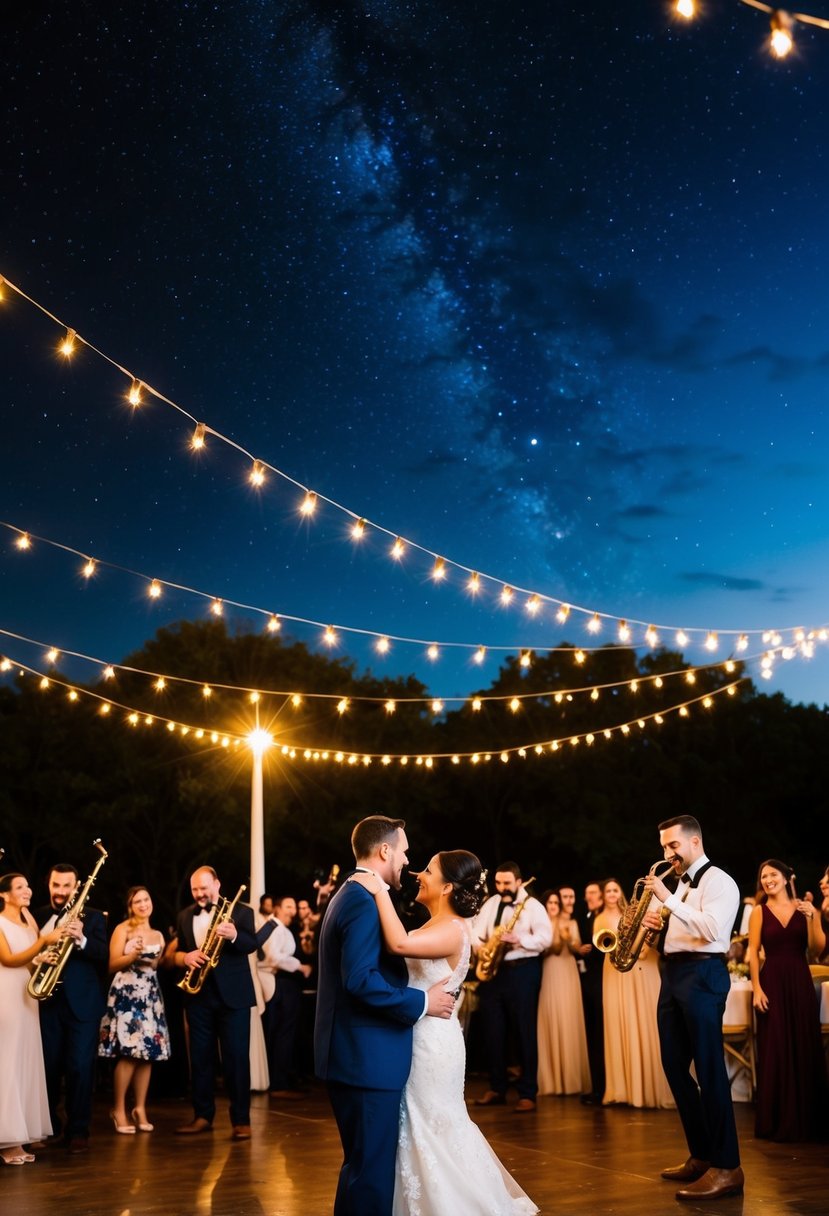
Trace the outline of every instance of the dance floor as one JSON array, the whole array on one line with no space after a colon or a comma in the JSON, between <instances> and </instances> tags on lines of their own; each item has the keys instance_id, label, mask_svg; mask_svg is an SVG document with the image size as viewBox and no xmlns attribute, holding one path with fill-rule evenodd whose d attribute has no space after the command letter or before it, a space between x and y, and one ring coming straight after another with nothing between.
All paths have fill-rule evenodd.
<instances>
[{"instance_id":1,"label":"dance floor","mask_svg":"<svg viewBox=\"0 0 829 1216\"><path fill-rule=\"evenodd\" d=\"M196 1137L175 1137L173 1128L191 1117L189 1104L167 1100L154 1103L151 1112L157 1129L151 1134L116 1136L109 1122L104 1098L97 1103L89 1155L71 1157L57 1147L40 1152L34 1165L0 1169L0 1211L28 1216L168 1216L323 1216L331 1211L340 1156L339 1143L324 1091L318 1088L296 1103L254 1096L252 1111L253 1140L232 1143L225 1105L221 1104L213 1131ZM746 1178L745 1195L710 1203L677 1203L674 1186L659 1179L659 1169L682 1161L686 1153L674 1112L581 1106L577 1098L544 1098L535 1114L515 1115L511 1106L469 1109L503 1161L545 1214L652 1216L682 1212L743 1213L747 1216L824 1216L829 1210L829 1154L825 1145L777 1145L753 1140L753 1108L740 1103L736 1107ZM482 1092L485 1083L477 1078L469 1081L468 1100ZM446 1210L449 1216L479 1216L454 1209L449 1195Z\"/></svg>"}]
</instances>

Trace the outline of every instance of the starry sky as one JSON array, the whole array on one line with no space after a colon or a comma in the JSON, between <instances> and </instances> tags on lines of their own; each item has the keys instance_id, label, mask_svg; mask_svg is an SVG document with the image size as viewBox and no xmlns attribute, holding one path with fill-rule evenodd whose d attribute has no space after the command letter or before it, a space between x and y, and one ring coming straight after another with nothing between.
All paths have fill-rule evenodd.
<instances>
[{"instance_id":1,"label":"starry sky","mask_svg":"<svg viewBox=\"0 0 829 1216\"><path fill-rule=\"evenodd\" d=\"M103 568L87 582L72 554L38 543L25 555L0 534L0 627L114 662L170 621L206 616L208 602L183 593L149 601L146 576L274 612L354 629L333 652L375 672L414 673L437 695L463 694L490 682L506 649L614 640L612 620L591 640L584 628L591 612L665 626L724 631L813 628L829 623L826 208L829 33L798 26L796 53L781 63L768 55L766 18L733 0L711 1L696 24L678 23L663 2L358 2L29 3L4 20L3 174L0 178L0 272L85 340L180 407L179 411L150 396L135 410L124 401L129 379L87 348L65 361L55 351L64 330L6 287L0 310L0 357L3 369L1 520L145 577ZM827 646L812 660L779 661L764 690L826 702ZM522 606L530 592L590 609L559 625L548 602L532 620ZM490 646L482 669L461 646L428 663L423 642ZM287 474L250 487L250 454ZM297 511L306 487L347 509L320 504L312 520ZM201 453L188 448L196 418L243 450L210 435ZM410 638L381 659L371 650L371 632ZM0 652L37 664L41 648L0 639ZM491 576L473 602L459 566ZM351 512L372 522L359 545L350 539ZM321 630L296 624L292 635L318 647ZM402 562L388 558L395 535L411 541ZM523 591L507 608L497 596L504 582ZM431 578L435 554L447 560L445 582ZM704 661L698 638L685 657Z\"/></svg>"}]
</instances>

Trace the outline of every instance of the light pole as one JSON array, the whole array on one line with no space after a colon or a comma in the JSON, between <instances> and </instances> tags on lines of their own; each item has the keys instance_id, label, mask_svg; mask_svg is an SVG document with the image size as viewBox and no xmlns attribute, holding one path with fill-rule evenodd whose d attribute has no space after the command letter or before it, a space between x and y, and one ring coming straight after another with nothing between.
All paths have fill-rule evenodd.
<instances>
[{"instance_id":1,"label":"light pole","mask_svg":"<svg viewBox=\"0 0 829 1216\"><path fill-rule=\"evenodd\" d=\"M251 790L250 843L250 887L249 898L251 906L256 909L266 889L265 880L264 823L263 788L263 760L265 752L273 745L273 736L259 725L258 704L256 710L256 727L247 734L246 740L252 755Z\"/></svg>"}]
</instances>

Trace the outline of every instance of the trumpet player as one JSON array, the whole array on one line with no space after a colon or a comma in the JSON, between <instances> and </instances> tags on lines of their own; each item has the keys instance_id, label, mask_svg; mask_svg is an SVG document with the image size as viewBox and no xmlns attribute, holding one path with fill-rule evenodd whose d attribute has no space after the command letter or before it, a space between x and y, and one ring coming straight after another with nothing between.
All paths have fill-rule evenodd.
<instances>
[{"instance_id":1,"label":"trumpet player","mask_svg":"<svg viewBox=\"0 0 829 1216\"><path fill-rule=\"evenodd\" d=\"M471 930L472 946L479 952L490 943L497 930L502 929L499 942L507 948L502 960L490 979L481 982L478 992L480 1001L479 1007L490 1066L490 1087L475 1105L505 1105L508 1085L508 1044L513 1038L517 1047L521 1072L515 1084L518 1094L515 1112L528 1114L536 1109L538 1058L537 1029L537 1010L542 970L542 956L552 943L552 928L546 910L538 900L529 895L523 883L520 867L513 860L499 863L495 873L496 893L485 902L475 918Z\"/></svg>"},{"instance_id":2,"label":"trumpet player","mask_svg":"<svg viewBox=\"0 0 829 1216\"><path fill-rule=\"evenodd\" d=\"M51 1121L54 1136L62 1135L65 1146L71 1154L88 1152L99 1026L105 1003L104 977L108 954L106 923L102 913L87 907L82 918L72 916L70 903L79 885L79 871L70 863L56 863L49 871L47 881L49 904L35 910L35 920L43 933L59 927L74 944L55 990L48 998L39 1002L41 1033ZM60 1118L59 1107L63 1087L65 1119Z\"/></svg>"},{"instance_id":3,"label":"trumpet player","mask_svg":"<svg viewBox=\"0 0 829 1216\"><path fill-rule=\"evenodd\" d=\"M197 972L206 967L202 984L184 997L189 1036L193 1120L175 1130L180 1136L211 1131L215 1114L215 1085L214 1064L217 1040L220 1046L224 1084L229 1097L232 1140L250 1140L250 1009L256 1002L248 956L257 949L253 912L248 905L236 904L229 919L213 924L213 932L222 950L214 967L203 949L220 894L221 884L215 869L201 865L191 876L192 904L179 913L176 937L169 949L176 966Z\"/></svg>"},{"instance_id":4,"label":"trumpet player","mask_svg":"<svg viewBox=\"0 0 829 1216\"><path fill-rule=\"evenodd\" d=\"M730 876L710 861L704 851L701 826L695 817L685 814L659 823L660 844L679 881L673 893L652 871L644 883L670 914L663 942L664 963L657 1015L663 1067L683 1124L689 1155L683 1164L662 1171L662 1178L683 1184L676 1197L683 1200L711 1200L742 1192L744 1180L722 1041L722 1020L730 984L725 958L740 900L738 887ZM642 923L655 930L660 929L661 914L650 907ZM689 1072L693 1061L696 1081Z\"/></svg>"}]
</instances>

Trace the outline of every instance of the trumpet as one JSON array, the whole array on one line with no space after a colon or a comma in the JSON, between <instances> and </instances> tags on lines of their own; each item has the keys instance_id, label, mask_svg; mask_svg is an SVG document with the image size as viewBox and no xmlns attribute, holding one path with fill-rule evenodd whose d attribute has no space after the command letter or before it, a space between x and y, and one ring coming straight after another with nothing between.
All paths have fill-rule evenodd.
<instances>
[{"instance_id":1,"label":"trumpet","mask_svg":"<svg viewBox=\"0 0 829 1216\"><path fill-rule=\"evenodd\" d=\"M201 949L202 953L207 956L206 962L202 964L194 964L188 967L182 980L176 986L190 995L200 992L210 970L218 965L221 952L225 939L216 932L218 926L231 920L233 911L240 898L247 888L245 884L241 884L232 902L221 896L213 911Z\"/></svg>"},{"instance_id":2,"label":"trumpet","mask_svg":"<svg viewBox=\"0 0 829 1216\"><path fill-rule=\"evenodd\" d=\"M642 923L654 894L645 887L645 877L640 877L635 883L631 901L623 911L617 930L598 929L593 937L593 945L601 952L607 954L612 965L620 972L630 971L636 963L644 945L652 946L662 931L644 927ZM657 861L649 868L648 877L663 877L656 872L661 866L666 874L671 868L671 862ZM663 907L661 911L663 926L671 913Z\"/></svg>"},{"instance_id":3,"label":"trumpet","mask_svg":"<svg viewBox=\"0 0 829 1216\"><path fill-rule=\"evenodd\" d=\"M75 943L71 936L66 935L49 950L49 955L54 961L45 960L37 964L27 984L27 991L35 1000L45 1000L52 996L59 982ZM101 854L81 891L77 890L64 909L63 926L82 919L85 905L100 869L106 860L108 855L100 840L96 839L92 844Z\"/></svg>"},{"instance_id":4,"label":"trumpet","mask_svg":"<svg viewBox=\"0 0 829 1216\"><path fill-rule=\"evenodd\" d=\"M490 980L494 977L507 950L507 946L502 940L504 934L512 932L526 904L526 898L517 904L508 922L495 927L490 937L478 950L478 958L475 969L475 973L478 980L485 982ZM526 888L535 881L534 877L521 884Z\"/></svg>"}]
</instances>

